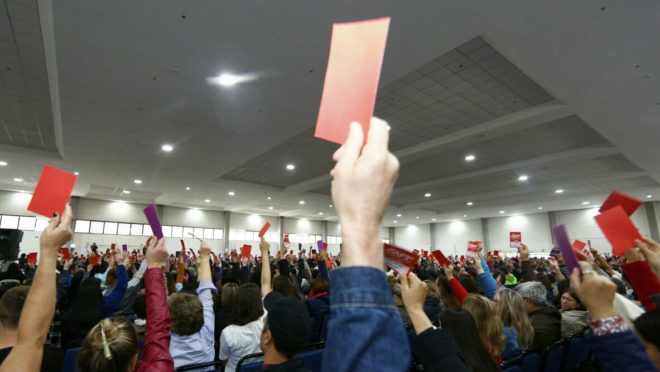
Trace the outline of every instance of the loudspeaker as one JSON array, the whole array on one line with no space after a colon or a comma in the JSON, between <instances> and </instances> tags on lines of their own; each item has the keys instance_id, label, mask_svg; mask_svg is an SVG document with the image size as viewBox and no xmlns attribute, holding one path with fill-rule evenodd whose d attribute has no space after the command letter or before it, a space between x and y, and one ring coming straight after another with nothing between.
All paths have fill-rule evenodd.
<instances>
[{"instance_id":1,"label":"loudspeaker","mask_svg":"<svg viewBox=\"0 0 660 372\"><path fill-rule=\"evenodd\" d=\"M23 230L11 229L0 229L0 260L6 260L13 261L18 259L19 249L19 245L22 240L23 234Z\"/></svg>"}]
</instances>

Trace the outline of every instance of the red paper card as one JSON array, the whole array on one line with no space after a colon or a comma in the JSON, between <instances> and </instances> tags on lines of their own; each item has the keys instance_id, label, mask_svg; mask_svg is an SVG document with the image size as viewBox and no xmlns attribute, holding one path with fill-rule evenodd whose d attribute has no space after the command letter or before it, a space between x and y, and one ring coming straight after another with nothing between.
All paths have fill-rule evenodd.
<instances>
[{"instance_id":1,"label":"red paper card","mask_svg":"<svg viewBox=\"0 0 660 372\"><path fill-rule=\"evenodd\" d=\"M422 257L424 258L428 258L428 251L424 250L422 250Z\"/></svg>"},{"instance_id":2,"label":"red paper card","mask_svg":"<svg viewBox=\"0 0 660 372\"><path fill-rule=\"evenodd\" d=\"M337 23L333 25L331 45L316 129L315 136L336 143L342 144L347 140L350 122L358 122L362 125L365 139L373 113L390 21L390 17L384 18L345 23Z\"/></svg>"},{"instance_id":3,"label":"red paper card","mask_svg":"<svg viewBox=\"0 0 660 372\"><path fill-rule=\"evenodd\" d=\"M60 247L59 253L62 254L64 260L69 260L71 257L70 251L68 248L62 247L61 249Z\"/></svg>"},{"instance_id":4,"label":"red paper card","mask_svg":"<svg viewBox=\"0 0 660 372\"><path fill-rule=\"evenodd\" d=\"M626 250L636 247L635 240L641 240L642 238L639 232L630 219L623 207L619 205L604 212L594 217L600 228L612 246L612 253L616 256L623 256Z\"/></svg>"},{"instance_id":5,"label":"red paper card","mask_svg":"<svg viewBox=\"0 0 660 372\"><path fill-rule=\"evenodd\" d=\"M98 265L100 260L100 256L95 256L91 258L91 264L94 266Z\"/></svg>"},{"instance_id":6,"label":"red paper card","mask_svg":"<svg viewBox=\"0 0 660 372\"><path fill-rule=\"evenodd\" d=\"M37 260L37 253L33 252L34 253L29 253L27 256L27 263L36 264Z\"/></svg>"},{"instance_id":7,"label":"red paper card","mask_svg":"<svg viewBox=\"0 0 660 372\"><path fill-rule=\"evenodd\" d=\"M40 178L36 187L29 205L28 210L46 217L52 218L55 211L61 216L69 199L77 178L74 174L69 173L48 165L44 165Z\"/></svg>"},{"instance_id":8,"label":"red paper card","mask_svg":"<svg viewBox=\"0 0 660 372\"><path fill-rule=\"evenodd\" d=\"M510 247L513 248L519 248L521 244L521 232L510 232Z\"/></svg>"},{"instance_id":9,"label":"red paper card","mask_svg":"<svg viewBox=\"0 0 660 372\"><path fill-rule=\"evenodd\" d=\"M249 258L251 254L252 246L250 245L245 245L240 248L241 253L241 256L245 258Z\"/></svg>"},{"instance_id":10,"label":"red paper card","mask_svg":"<svg viewBox=\"0 0 660 372\"><path fill-rule=\"evenodd\" d=\"M415 267L418 261L418 256L411 252L401 248L385 243L384 246L384 257L385 265L395 270L400 274L407 274L411 269Z\"/></svg>"},{"instance_id":11,"label":"red paper card","mask_svg":"<svg viewBox=\"0 0 660 372\"><path fill-rule=\"evenodd\" d=\"M419 255L419 250L415 249L414 248L412 252L415 253L413 254Z\"/></svg>"},{"instance_id":12,"label":"red paper card","mask_svg":"<svg viewBox=\"0 0 660 372\"><path fill-rule=\"evenodd\" d=\"M495 256L499 256L499 250L494 250L493 255Z\"/></svg>"},{"instance_id":13,"label":"red paper card","mask_svg":"<svg viewBox=\"0 0 660 372\"><path fill-rule=\"evenodd\" d=\"M469 241L468 244L468 252L474 253L478 252L478 248L479 248L481 242L479 241Z\"/></svg>"},{"instance_id":14,"label":"red paper card","mask_svg":"<svg viewBox=\"0 0 660 372\"><path fill-rule=\"evenodd\" d=\"M263 238L266 233L270 227L272 225L268 222L266 222L264 226L261 229L258 235L260 237L258 238Z\"/></svg>"},{"instance_id":15,"label":"red paper card","mask_svg":"<svg viewBox=\"0 0 660 372\"><path fill-rule=\"evenodd\" d=\"M642 202L639 200L618 190L614 190L609 196L606 200L601 207L599 211L604 212L615 207L620 205L629 216L631 215L641 206Z\"/></svg>"},{"instance_id":16,"label":"red paper card","mask_svg":"<svg viewBox=\"0 0 660 372\"><path fill-rule=\"evenodd\" d=\"M579 240L575 240L572 244L572 249L579 252L582 252L583 249L586 245L587 244Z\"/></svg>"},{"instance_id":17,"label":"red paper card","mask_svg":"<svg viewBox=\"0 0 660 372\"><path fill-rule=\"evenodd\" d=\"M114 251L116 248L116 243L112 243L111 246L111 251Z\"/></svg>"},{"instance_id":18,"label":"red paper card","mask_svg":"<svg viewBox=\"0 0 660 372\"><path fill-rule=\"evenodd\" d=\"M452 264L440 250L436 250L431 252L432 257L436 259L441 266L448 266Z\"/></svg>"}]
</instances>

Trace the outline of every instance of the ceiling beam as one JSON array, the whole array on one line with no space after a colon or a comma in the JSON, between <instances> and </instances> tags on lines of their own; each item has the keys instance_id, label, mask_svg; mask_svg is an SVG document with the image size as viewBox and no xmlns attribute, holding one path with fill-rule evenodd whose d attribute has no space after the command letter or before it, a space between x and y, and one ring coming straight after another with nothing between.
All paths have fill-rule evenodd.
<instances>
[{"instance_id":1,"label":"ceiling beam","mask_svg":"<svg viewBox=\"0 0 660 372\"><path fill-rule=\"evenodd\" d=\"M477 136L490 132L502 134L533 127L574 114L573 110L565 104L554 100L536 106L515 112L511 114L482 123L472 127L460 130L399 150L394 153L402 163L406 161L440 149L445 150L448 144L473 137L475 142L482 139ZM322 186L330 182L330 174L324 174L284 188L284 192L305 192Z\"/></svg>"}]
</instances>

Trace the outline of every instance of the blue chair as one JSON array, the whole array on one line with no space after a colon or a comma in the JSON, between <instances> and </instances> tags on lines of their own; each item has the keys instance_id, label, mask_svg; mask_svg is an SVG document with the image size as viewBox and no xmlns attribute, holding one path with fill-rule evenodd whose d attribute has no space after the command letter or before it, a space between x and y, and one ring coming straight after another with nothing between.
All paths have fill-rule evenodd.
<instances>
[{"instance_id":1,"label":"blue chair","mask_svg":"<svg viewBox=\"0 0 660 372\"><path fill-rule=\"evenodd\" d=\"M541 365L542 359L540 355L536 352L532 352L523 356L522 361L522 369L527 372L537 372L541 370Z\"/></svg>"},{"instance_id":2,"label":"blue chair","mask_svg":"<svg viewBox=\"0 0 660 372\"><path fill-rule=\"evenodd\" d=\"M216 367L213 369L217 372L224 372L224 365L222 361L215 361L213 362L199 363L181 366L175 370L176 372L197 371L206 371L208 367Z\"/></svg>"},{"instance_id":3,"label":"blue chair","mask_svg":"<svg viewBox=\"0 0 660 372\"><path fill-rule=\"evenodd\" d=\"M76 363L80 350L79 348L72 348L66 350L64 356L63 364L62 368L62 372L76 372L77 368Z\"/></svg>"},{"instance_id":4,"label":"blue chair","mask_svg":"<svg viewBox=\"0 0 660 372\"><path fill-rule=\"evenodd\" d=\"M315 350L306 352L300 354L300 357L303 361L304 366L308 369L313 372L321 371L322 364L324 352L324 349Z\"/></svg>"},{"instance_id":5,"label":"blue chair","mask_svg":"<svg viewBox=\"0 0 660 372\"><path fill-rule=\"evenodd\" d=\"M523 372L523 370L521 366L517 365L513 365L513 366L503 369L503 372Z\"/></svg>"},{"instance_id":6,"label":"blue chair","mask_svg":"<svg viewBox=\"0 0 660 372\"><path fill-rule=\"evenodd\" d=\"M559 341L553 345L548 348L544 370L546 372L562 372L562 365L566 352L565 341Z\"/></svg>"},{"instance_id":7,"label":"blue chair","mask_svg":"<svg viewBox=\"0 0 660 372\"><path fill-rule=\"evenodd\" d=\"M319 340L324 341L327 339L328 325L331 316L329 312L325 314L324 315L321 322L321 326L319 332Z\"/></svg>"},{"instance_id":8,"label":"blue chair","mask_svg":"<svg viewBox=\"0 0 660 372\"><path fill-rule=\"evenodd\" d=\"M246 363L246 361L250 359L259 358L263 357L263 353L253 353L255 354L250 354L242 357L237 364L236 372L256 372L261 371L263 365L263 361L259 361Z\"/></svg>"},{"instance_id":9,"label":"blue chair","mask_svg":"<svg viewBox=\"0 0 660 372\"><path fill-rule=\"evenodd\" d=\"M564 363L564 371L572 371L578 368L580 364L584 362L589 358L590 350L589 340L589 336L583 335L573 335L568 341L567 351L566 356Z\"/></svg>"}]
</instances>

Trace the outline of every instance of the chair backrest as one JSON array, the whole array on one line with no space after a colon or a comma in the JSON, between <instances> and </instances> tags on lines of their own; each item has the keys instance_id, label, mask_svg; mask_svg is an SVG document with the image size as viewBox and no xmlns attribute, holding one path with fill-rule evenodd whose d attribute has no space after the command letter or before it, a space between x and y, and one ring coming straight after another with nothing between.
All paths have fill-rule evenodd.
<instances>
[{"instance_id":1,"label":"chair backrest","mask_svg":"<svg viewBox=\"0 0 660 372\"><path fill-rule=\"evenodd\" d=\"M215 362L198 363L186 365L178 367L175 371L177 372L194 371L207 371L211 370L210 367L214 367L213 370L217 372L221 372L224 371L224 363L221 361L213 361Z\"/></svg>"},{"instance_id":2,"label":"chair backrest","mask_svg":"<svg viewBox=\"0 0 660 372\"><path fill-rule=\"evenodd\" d=\"M79 348L72 348L66 350L64 356L63 364L62 368L62 372L76 372L77 370L76 363L80 350Z\"/></svg>"},{"instance_id":3,"label":"chair backrest","mask_svg":"<svg viewBox=\"0 0 660 372\"><path fill-rule=\"evenodd\" d=\"M523 370L521 366L517 365L513 365L513 366L503 369L503 372L523 372Z\"/></svg>"},{"instance_id":4,"label":"chair backrest","mask_svg":"<svg viewBox=\"0 0 660 372\"><path fill-rule=\"evenodd\" d=\"M559 341L550 347L546 355L546 359L544 367L544 372L562 372L562 365L566 351L566 343L563 341Z\"/></svg>"},{"instance_id":5,"label":"chair backrest","mask_svg":"<svg viewBox=\"0 0 660 372\"><path fill-rule=\"evenodd\" d=\"M322 319L320 328L319 333L319 340L325 341L327 337L328 328L328 324L331 317L331 312L326 312L328 313L325 313Z\"/></svg>"},{"instance_id":6,"label":"chair backrest","mask_svg":"<svg viewBox=\"0 0 660 372\"><path fill-rule=\"evenodd\" d=\"M319 350L314 350L302 353L299 356L303 361L304 366L308 369L313 372L321 371L322 363L323 361L324 349L317 349Z\"/></svg>"},{"instance_id":7,"label":"chair backrest","mask_svg":"<svg viewBox=\"0 0 660 372\"><path fill-rule=\"evenodd\" d=\"M2 285L12 283L20 284L20 281L16 279L3 279L5 280L0 280L0 285Z\"/></svg>"},{"instance_id":8,"label":"chair backrest","mask_svg":"<svg viewBox=\"0 0 660 372\"><path fill-rule=\"evenodd\" d=\"M590 347L588 337L589 336L577 335L573 335L568 341L567 351L564 363L564 370L569 371L575 370L578 366L589 358L590 351Z\"/></svg>"},{"instance_id":9,"label":"chair backrest","mask_svg":"<svg viewBox=\"0 0 660 372\"><path fill-rule=\"evenodd\" d=\"M540 353L534 352L523 356L522 361L522 369L527 372L537 372L541 370L541 363L542 359Z\"/></svg>"},{"instance_id":10,"label":"chair backrest","mask_svg":"<svg viewBox=\"0 0 660 372\"><path fill-rule=\"evenodd\" d=\"M242 357L237 364L236 372L255 371L260 371L264 361L257 361L255 362L249 361L250 359L259 358L263 357L264 353L253 353Z\"/></svg>"}]
</instances>

